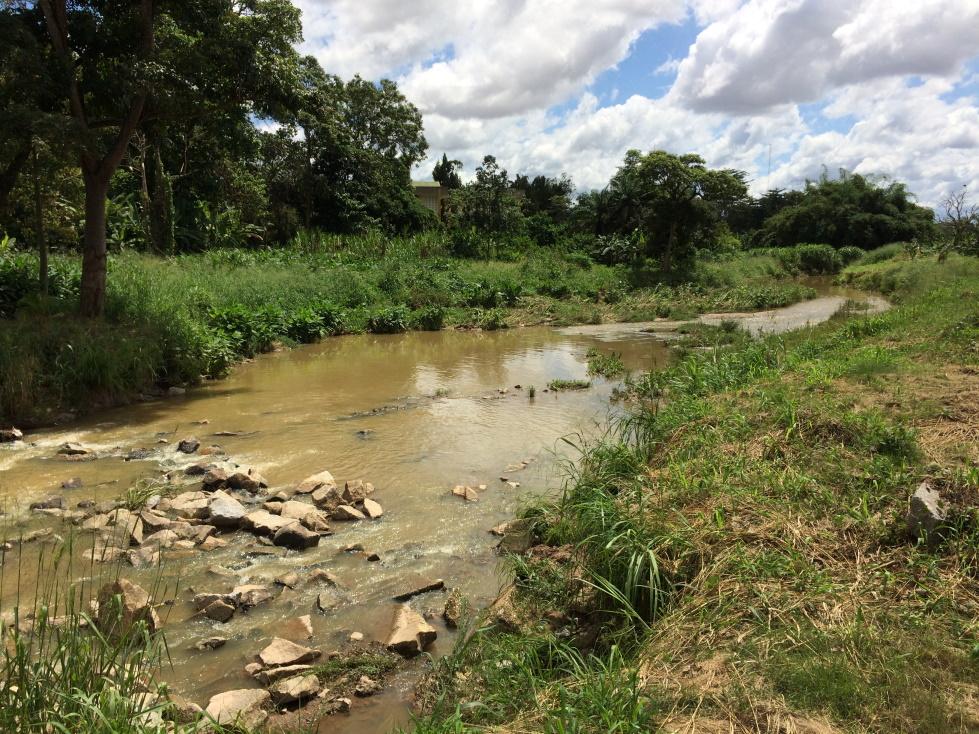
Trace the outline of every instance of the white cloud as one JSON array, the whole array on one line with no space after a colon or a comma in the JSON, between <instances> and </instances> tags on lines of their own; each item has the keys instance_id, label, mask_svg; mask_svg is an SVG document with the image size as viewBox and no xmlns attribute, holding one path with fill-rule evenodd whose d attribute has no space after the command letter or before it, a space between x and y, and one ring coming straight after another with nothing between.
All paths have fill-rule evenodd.
<instances>
[{"instance_id":1,"label":"white cloud","mask_svg":"<svg viewBox=\"0 0 979 734\"><path fill-rule=\"evenodd\" d=\"M779 104L813 102L840 85L911 74L921 75L950 74L979 51L979 0L863 0L752 0L703 30L681 64L672 94L694 110L753 115Z\"/></svg>"},{"instance_id":2,"label":"white cloud","mask_svg":"<svg viewBox=\"0 0 979 734\"><path fill-rule=\"evenodd\" d=\"M979 191L979 113L976 99L965 94L979 75L964 70L964 63L979 56L979 0L530 0L416 0L302 0L307 51L315 53L328 71L347 77L395 75L404 93L423 110L431 157L418 170L426 178L442 151L465 162L469 176L484 154L492 153L512 172L570 174L581 189L604 185L629 148L698 152L711 164L748 170L756 192L772 186L797 186L826 167L887 174L907 181L924 202L933 203L953 184L969 183ZM611 74L616 93L589 88L596 78L629 57L643 31L692 18L700 30L695 42L679 60L665 54L649 59L647 93L618 98L619 81ZM656 98L656 72L678 75L666 95ZM776 168L767 176L769 149ZM803 118L799 105L814 103Z\"/></svg>"}]
</instances>

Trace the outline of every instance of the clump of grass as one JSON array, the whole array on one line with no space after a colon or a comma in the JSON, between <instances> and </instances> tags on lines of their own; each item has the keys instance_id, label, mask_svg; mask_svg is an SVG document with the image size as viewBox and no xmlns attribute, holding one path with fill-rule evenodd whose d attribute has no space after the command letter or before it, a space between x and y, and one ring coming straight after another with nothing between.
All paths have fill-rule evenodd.
<instances>
[{"instance_id":1,"label":"clump of grass","mask_svg":"<svg viewBox=\"0 0 979 734\"><path fill-rule=\"evenodd\" d=\"M553 391L583 390L591 387L591 382L587 380L573 379L556 379L548 382L548 388Z\"/></svg>"},{"instance_id":2,"label":"clump of grass","mask_svg":"<svg viewBox=\"0 0 979 734\"><path fill-rule=\"evenodd\" d=\"M536 390L535 386L531 385L528 390L528 397L533 400L536 396Z\"/></svg>"},{"instance_id":3,"label":"clump of grass","mask_svg":"<svg viewBox=\"0 0 979 734\"><path fill-rule=\"evenodd\" d=\"M614 352L606 354L602 353L594 348L590 348L586 354L589 375L595 375L604 377L607 379L613 379L622 376L626 371L625 365L622 360L620 355Z\"/></svg>"},{"instance_id":4,"label":"clump of grass","mask_svg":"<svg viewBox=\"0 0 979 734\"><path fill-rule=\"evenodd\" d=\"M364 675L378 680L399 666L399 659L395 654L377 650L369 650L351 655L343 655L314 666L311 672L317 675L321 682L328 685L334 685L342 681L355 681Z\"/></svg>"}]
</instances>

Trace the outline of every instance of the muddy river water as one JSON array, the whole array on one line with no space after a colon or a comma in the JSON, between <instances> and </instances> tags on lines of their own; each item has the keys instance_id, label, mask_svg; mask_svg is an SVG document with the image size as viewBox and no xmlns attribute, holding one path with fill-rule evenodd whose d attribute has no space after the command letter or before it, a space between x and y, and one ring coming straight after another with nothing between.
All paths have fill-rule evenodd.
<instances>
[{"instance_id":1,"label":"muddy river water","mask_svg":"<svg viewBox=\"0 0 979 734\"><path fill-rule=\"evenodd\" d=\"M260 545L246 532L226 534L229 546L207 552L192 550L165 553L162 568L123 571L142 584L166 587L176 602L162 610L172 664L163 673L176 690L202 705L216 692L256 685L242 670L273 635L287 636L289 620L311 613L314 646L325 651L342 647L352 631L382 641L388 633L395 604L390 598L408 574L443 579L448 587L460 589L477 608L490 602L500 586L494 537L487 530L510 517L530 497L561 488L561 462L575 454L563 437L596 433L614 408L609 399L614 383L594 378L591 390L545 392L549 380L586 378L586 351L617 352L632 371L657 369L669 362L669 323L551 328L537 327L491 332L444 332L339 337L314 345L265 355L237 368L229 378L187 391L186 395L111 410L65 427L30 433L22 443L0 446L0 499L4 508L3 532L9 539L46 523L65 537L66 525L28 511L29 502L61 492L72 509L78 501L116 499L138 480L174 473L202 458L177 452L177 441L194 435L204 446L219 445L230 460L258 468L275 491L326 468L341 482L358 478L373 483L385 516L371 522L334 522L317 547L299 553ZM305 575L313 565L331 570L340 580L333 611L316 612L317 588L301 585L222 624L196 614L189 601L194 591L226 591L240 583L266 583L291 570ZM380 733L408 720L411 675L394 680L378 697L356 701L352 713L325 721L321 730ZM825 290L821 298L775 312L737 315L753 332L793 328L830 317L851 293ZM17 563L17 550L7 554L0 604L5 611L14 604L16 567L21 566L21 588L31 588L30 563ZM98 455L93 461L67 462L56 451L65 442L77 442ZM454 635L434 616L439 638L430 651L436 655L450 650ZM449 492L456 485L486 485L477 502L466 502ZM445 596L433 593L411 602L418 611L440 611ZM196 651L193 642L216 634L230 639L218 650ZM342 549L354 542L381 556L378 563ZM25 559L47 545L43 541L24 546ZM80 489L61 489L63 481L80 480ZM139 459L126 460L133 449L147 449Z\"/></svg>"}]
</instances>

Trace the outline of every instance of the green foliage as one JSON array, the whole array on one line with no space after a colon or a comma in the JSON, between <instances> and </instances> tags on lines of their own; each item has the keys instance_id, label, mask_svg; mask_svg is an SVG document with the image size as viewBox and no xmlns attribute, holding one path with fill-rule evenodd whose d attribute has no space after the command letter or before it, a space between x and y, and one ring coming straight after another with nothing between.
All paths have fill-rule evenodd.
<instances>
[{"instance_id":1,"label":"green foliage","mask_svg":"<svg viewBox=\"0 0 979 734\"><path fill-rule=\"evenodd\" d=\"M838 178L832 179L825 175L815 182L809 181L800 199L795 203L780 210L765 221L758 234L759 244L781 246L810 242L823 242L838 248L853 246L868 250L891 242L908 240L929 234L933 227L933 212L916 204L903 184L841 171Z\"/></svg>"},{"instance_id":2,"label":"green foliage","mask_svg":"<svg viewBox=\"0 0 979 734\"><path fill-rule=\"evenodd\" d=\"M412 315L412 323L414 328L425 331L437 331L442 329L445 321L445 309L438 305L431 305L414 311Z\"/></svg>"},{"instance_id":3,"label":"green foliage","mask_svg":"<svg viewBox=\"0 0 979 734\"><path fill-rule=\"evenodd\" d=\"M393 306L375 311L368 317L368 330L374 333L386 334L403 332L409 329L411 322L411 313L407 307L401 306Z\"/></svg>"},{"instance_id":4,"label":"green foliage","mask_svg":"<svg viewBox=\"0 0 979 734\"><path fill-rule=\"evenodd\" d=\"M823 244L802 244L789 248L778 248L773 251L785 268L791 272L801 273L809 275L822 275L838 273L844 266L843 258L839 252L831 246Z\"/></svg>"},{"instance_id":5,"label":"green foliage","mask_svg":"<svg viewBox=\"0 0 979 734\"><path fill-rule=\"evenodd\" d=\"M620 355L615 353L604 354L591 347L586 354L589 374L601 376L607 379L613 379L622 376L626 371Z\"/></svg>"},{"instance_id":6,"label":"green foliage","mask_svg":"<svg viewBox=\"0 0 979 734\"><path fill-rule=\"evenodd\" d=\"M556 379L550 381L548 384L549 389L553 391L578 390L583 390L591 387L591 381L574 379Z\"/></svg>"}]
</instances>

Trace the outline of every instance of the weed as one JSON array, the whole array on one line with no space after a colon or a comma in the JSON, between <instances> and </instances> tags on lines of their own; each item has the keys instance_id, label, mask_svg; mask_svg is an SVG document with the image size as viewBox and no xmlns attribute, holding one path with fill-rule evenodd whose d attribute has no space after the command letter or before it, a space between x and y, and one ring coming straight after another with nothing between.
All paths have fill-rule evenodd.
<instances>
[{"instance_id":1,"label":"weed","mask_svg":"<svg viewBox=\"0 0 979 734\"><path fill-rule=\"evenodd\" d=\"M588 366L588 375L594 375L601 376L607 379L613 379L622 376L626 370L620 355L616 353L604 354L591 347L586 354Z\"/></svg>"},{"instance_id":2,"label":"weed","mask_svg":"<svg viewBox=\"0 0 979 734\"><path fill-rule=\"evenodd\" d=\"M591 387L591 382L586 380L574 379L556 379L548 382L548 388L553 391L583 390Z\"/></svg>"}]
</instances>

